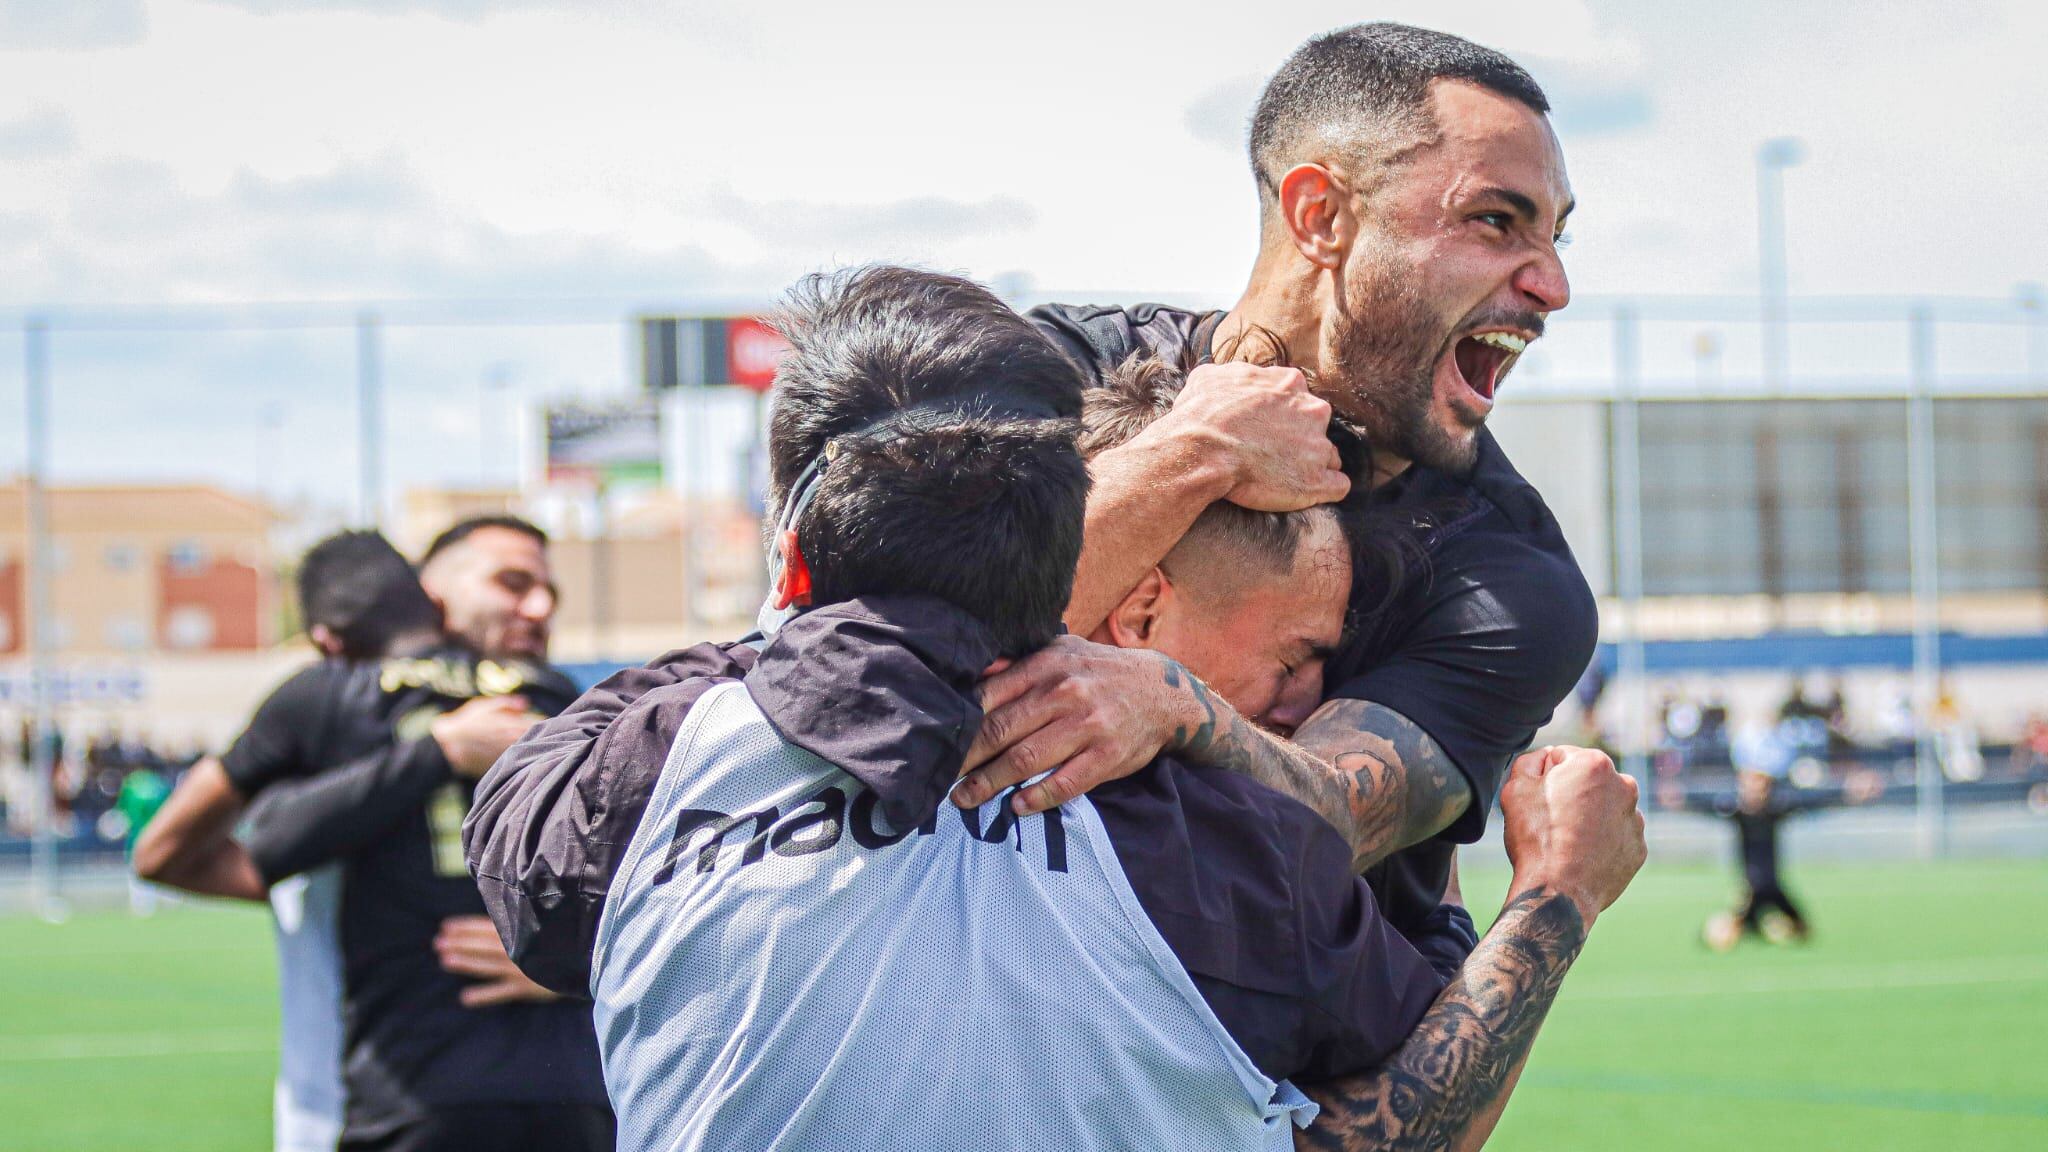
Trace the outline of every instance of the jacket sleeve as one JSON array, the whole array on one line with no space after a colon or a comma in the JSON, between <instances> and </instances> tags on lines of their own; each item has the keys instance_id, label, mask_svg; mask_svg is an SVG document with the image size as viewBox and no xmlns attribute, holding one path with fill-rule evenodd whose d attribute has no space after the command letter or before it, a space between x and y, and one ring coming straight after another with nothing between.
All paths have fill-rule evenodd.
<instances>
[{"instance_id":1,"label":"jacket sleeve","mask_svg":"<svg viewBox=\"0 0 2048 1152\"><path fill-rule=\"evenodd\" d=\"M530 978L558 993L586 998L597 925L611 883L651 797L672 744L690 707L711 687L740 678L753 663L753 648L702 645L667 655L643 668L624 670L584 694L564 713L535 727L480 780L463 832L467 863L508 952Z\"/></svg>"},{"instance_id":2,"label":"jacket sleeve","mask_svg":"<svg viewBox=\"0 0 2048 1152\"><path fill-rule=\"evenodd\" d=\"M266 788L252 808L239 837L267 884L352 855L384 835L400 820L416 814L436 789L454 778L449 762L431 736L386 746L362 758L311 777L287 780Z\"/></svg>"}]
</instances>

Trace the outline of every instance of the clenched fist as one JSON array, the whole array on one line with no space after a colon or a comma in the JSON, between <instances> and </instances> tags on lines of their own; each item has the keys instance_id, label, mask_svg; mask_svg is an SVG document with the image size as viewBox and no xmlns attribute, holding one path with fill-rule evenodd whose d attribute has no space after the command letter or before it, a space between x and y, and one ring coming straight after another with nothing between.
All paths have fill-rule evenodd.
<instances>
[{"instance_id":1,"label":"clenched fist","mask_svg":"<svg viewBox=\"0 0 2048 1152\"><path fill-rule=\"evenodd\" d=\"M1637 782L1617 771L1607 754L1588 749L1560 746L1528 752L1514 761L1500 797L1506 847L1514 872L1513 891L1545 886L1574 900L1587 926L1619 897L1646 859L1643 818L1637 806Z\"/></svg>"},{"instance_id":2,"label":"clenched fist","mask_svg":"<svg viewBox=\"0 0 2048 1152\"><path fill-rule=\"evenodd\" d=\"M1258 511L1289 512L1343 499L1351 485L1329 436L1330 404L1310 393L1305 375L1298 369L1229 363L1200 365L1192 370L1162 423L1199 433L1213 451L1232 464L1233 485L1224 498Z\"/></svg>"}]
</instances>

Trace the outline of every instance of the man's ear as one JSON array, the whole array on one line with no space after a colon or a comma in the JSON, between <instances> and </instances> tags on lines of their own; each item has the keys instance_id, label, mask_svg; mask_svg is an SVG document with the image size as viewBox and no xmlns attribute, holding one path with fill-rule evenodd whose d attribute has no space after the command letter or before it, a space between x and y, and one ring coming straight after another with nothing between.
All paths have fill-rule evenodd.
<instances>
[{"instance_id":1,"label":"man's ear","mask_svg":"<svg viewBox=\"0 0 2048 1152\"><path fill-rule=\"evenodd\" d=\"M1111 612L1102 625L1108 642L1123 648L1151 648L1155 646L1162 618L1174 598L1175 588L1161 567L1154 566Z\"/></svg>"},{"instance_id":2,"label":"man's ear","mask_svg":"<svg viewBox=\"0 0 2048 1152\"><path fill-rule=\"evenodd\" d=\"M329 657L337 657L342 654L344 646L340 637L324 624L314 624L308 630L308 638L323 655Z\"/></svg>"},{"instance_id":3,"label":"man's ear","mask_svg":"<svg viewBox=\"0 0 2048 1152\"><path fill-rule=\"evenodd\" d=\"M793 606L806 607L811 605L813 596L811 575L798 543L795 529L783 529L779 539L782 563L775 589L775 609L780 610Z\"/></svg>"},{"instance_id":4,"label":"man's ear","mask_svg":"<svg viewBox=\"0 0 2048 1152\"><path fill-rule=\"evenodd\" d=\"M1291 238L1298 252L1311 263L1328 271L1340 268L1356 235L1356 223L1348 191L1327 168L1319 164L1305 163L1296 166L1283 175L1279 185L1280 211Z\"/></svg>"}]
</instances>

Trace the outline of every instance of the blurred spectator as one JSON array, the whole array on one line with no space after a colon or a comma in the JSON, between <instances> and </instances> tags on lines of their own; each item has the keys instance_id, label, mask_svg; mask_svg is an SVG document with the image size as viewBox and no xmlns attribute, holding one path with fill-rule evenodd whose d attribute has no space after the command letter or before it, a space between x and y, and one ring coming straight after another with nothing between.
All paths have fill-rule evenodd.
<instances>
[{"instance_id":1,"label":"blurred spectator","mask_svg":"<svg viewBox=\"0 0 2048 1152\"><path fill-rule=\"evenodd\" d=\"M170 792L170 785L153 766L141 765L126 773L120 785L112 813L120 818L125 855L131 860L137 838L163 805ZM129 875L129 890L131 913L145 916L154 912L159 895L155 886L136 877L131 867Z\"/></svg>"},{"instance_id":2,"label":"blurred spectator","mask_svg":"<svg viewBox=\"0 0 2048 1152\"><path fill-rule=\"evenodd\" d=\"M1724 697L1717 691L1708 693L1702 710L1700 736L1702 742L1716 747L1727 748L1729 741L1729 709Z\"/></svg>"},{"instance_id":3,"label":"blurred spectator","mask_svg":"<svg viewBox=\"0 0 2048 1152\"><path fill-rule=\"evenodd\" d=\"M82 753L66 756L67 743L62 732L54 733L49 743L54 756L50 777L53 834L62 839L83 838L85 845L113 847L131 839L135 831L123 814L121 797L130 786L149 789L149 781L135 782L136 773L147 772L166 788L205 753L195 741L175 753L157 746L141 734L125 734L117 728L109 728L84 740ZM0 744L0 836L24 839L33 837L40 797L32 767L33 738L27 722L22 723L19 740ZM15 726L7 725L6 735L14 735Z\"/></svg>"},{"instance_id":4,"label":"blurred spectator","mask_svg":"<svg viewBox=\"0 0 2048 1152\"><path fill-rule=\"evenodd\" d=\"M1943 681L1929 719L1943 773L1950 781L1967 782L1982 780L1984 773L1984 763L1979 735L1976 728L1963 711L1950 683Z\"/></svg>"},{"instance_id":5,"label":"blurred spectator","mask_svg":"<svg viewBox=\"0 0 2048 1152\"><path fill-rule=\"evenodd\" d=\"M1828 715L1828 708L1823 704L1808 697L1806 693L1807 676L1803 674L1794 681L1790 695L1780 707L1777 718L1782 722L1788 720L1819 720L1824 723Z\"/></svg>"},{"instance_id":6,"label":"blurred spectator","mask_svg":"<svg viewBox=\"0 0 2048 1152\"><path fill-rule=\"evenodd\" d=\"M1844 755L1853 752L1857 746L1852 734L1852 729L1841 676L1837 675L1831 679L1829 691L1822 700L1827 736L1827 745L1830 756Z\"/></svg>"},{"instance_id":7,"label":"blurred spectator","mask_svg":"<svg viewBox=\"0 0 2048 1152\"><path fill-rule=\"evenodd\" d=\"M2048 768L2048 716L2039 711L2029 713L2018 742L2014 745L2011 758L2011 770L2017 776L2042 768Z\"/></svg>"},{"instance_id":8,"label":"blurred spectator","mask_svg":"<svg viewBox=\"0 0 2048 1152\"><path fill-rule=\"evenodd\" d=\"M1900 686L1890 693L1889 702L1878 717L1877 730L1885 745L1894 750L1911 747L1917 739L1918 726L1909 689Z\"/></svg>"}]
</instances>

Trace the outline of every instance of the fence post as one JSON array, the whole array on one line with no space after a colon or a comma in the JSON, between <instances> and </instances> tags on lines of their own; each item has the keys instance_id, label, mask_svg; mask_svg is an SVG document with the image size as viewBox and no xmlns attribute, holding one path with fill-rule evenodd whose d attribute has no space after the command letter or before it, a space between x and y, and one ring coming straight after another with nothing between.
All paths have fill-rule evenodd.
<instances>
[{"instance_id":1,"label":"fence post","mask_svg":"<svg viewBox=\"0 0 2048 1152\"><path fill-rule=\"evenodd\" d=\"M1910 322L1910 388L1908 402L1908 463L1910 570L1913 626L1913 691L1916 722L1916 759L1918 850L1924 859L1947 854L1947 842L1939 737L1933 723L1940 678L1938 506L1934 418L1935 337L1933 316L1925 306L1914 308Z\"/></svg>"},{"instance_id":2,"label":"fence post","mask_svg":"<svg viewBox=\"0 0 2048 1152\"><path fill-rule=\"evenodd\" d=\"M1622 746L1624 770L1639 781L1641 802L1648 808L1653 789L1648 753L1650 704L1642 623L1643 574L1639 425L1640 357L1637 316L1626 306L1615 309L1613 337L1615 388L1610 410L1610 458L1615 510L1614 543L1616 592L1622 608L1622 627L1617 648L1617 683L1623 705Z\"/></svg>"},{"instance_id":3,"label":"fence post","mask_svg":"<svg viewBox=\"0 0 2048 1152\"><path fill-rule=\"evenodd\" d=\"M366 527L381 528L384 516L381 396L382 387L380 321L376 313L366 310L357 316L359 451L359 517Z\"/></svg>"},{"instance_id":4,"label":"fence post","mask_svg":"<svg viewBox=\"0 0 2048 1152\"><path fill-rule=\"evenodd\" d=\"M52 697L54 678L50 658L57 645L51 601L51 530L47 487L49 460L49 325L42 317L30 317L24 324L26 470L24 490L26 528L27 608L24 640L28 660L32 719L28 749L24 750L31 776L35 807L31 834L30 897L37 914L52 921L64 918L56 853L54 772L59 767Z\"/></svg>"}]
</instances>

